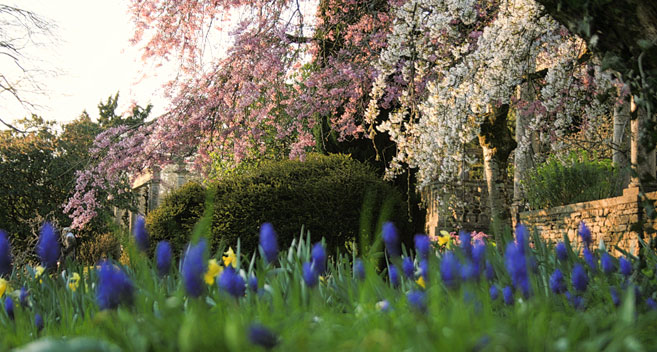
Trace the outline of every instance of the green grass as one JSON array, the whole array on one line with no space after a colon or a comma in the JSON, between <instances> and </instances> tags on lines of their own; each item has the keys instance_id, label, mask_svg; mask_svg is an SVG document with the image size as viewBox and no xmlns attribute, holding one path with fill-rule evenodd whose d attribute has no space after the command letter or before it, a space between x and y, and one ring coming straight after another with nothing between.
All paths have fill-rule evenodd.
<instances>
[{"instance_id":1,"label":"green grass","mask_svg":"<svg viewBox=\"0 0 657 352\"><path fill-rule=\"evenodd\" d=\"M556 261L551 247L539 241L535 234L533 254L538 268L530 274L532 295L526 299L516 293L513 305L506 305L501 297L492 302L488 292L490 284L482 274L479 280L461 283L457 289L447 289L440 278L441 249L429 258L429 276L426 288L427 310L422 312L409 305L405 294L422 288L413 280L404 278L399 288L393 288L387 280L383 252L363 254L367 277L362 281L354 279L351 264L355 255L330 258L327 273L316 288L308 288L302 280L301 263L310 259L310 246L304 235L288 249L280 253L278 265L265 264L260 255L241 255L239 266L246 278L255 273L260 284L258 293L247 290L245 297L235 299L212 284L200 298L190 298L186 295L180 272L175 268L169 276L158 278L152 259L128 246L130 264L122 266L136 287L133 305L121 305L118 309L99 311L95 295L97 273L93 268L83 275L84 268L73 263L67 263L65 273L59 272L36 279L30 268L15 268L10 280L11 292L16 307L14 321L0 308L0 351L22 346L45 350L115 350L138 351L263 350L248 340L248 327L255 322L266 326L279 337L275 351L441 351L517 351L538 350L561 351L650 351L657 347L657 311L651 310L644 300L654 298L655 284L654 270L656 262L654 253L646 250L644 269L639 273L636 261L631 282L640 286L641 297L635 297L633 289L619 291L623 297L619 308L613 305L609 292L609 286L622 287L625 280L618 272L609 276L589 270L589 289L583 294L585 309L575 309L563 295L552 294L548 286L549 276L557 266L563 271L571 292L570 271L573 263L582 260L571 250L567 264ZM497 276L494 282L500 289L511 283L502 254L498 253L499 247L488 246L486 256L491 261ZM66 275L76 271L83 277L75 293L68 288ZM26 285L30 293L27 307L20 307L17 290ZM46 327L38 333L34 325L34 313L41 313ZM390 303L390 311L381 311L376 304L384 299ZM221 253L214 253L210 256L221 260Z\"/></svg>"}]
</instances>

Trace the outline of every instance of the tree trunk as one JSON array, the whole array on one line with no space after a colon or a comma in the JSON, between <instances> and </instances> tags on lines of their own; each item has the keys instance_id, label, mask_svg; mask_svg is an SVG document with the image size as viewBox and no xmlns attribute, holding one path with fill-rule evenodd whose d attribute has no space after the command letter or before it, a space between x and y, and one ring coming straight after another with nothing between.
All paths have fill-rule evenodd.
<instances>
[{"instance_id":1,"label":"tree trunk","mask_svg":"<svg viewBox=\"0 0 657 352\"><path fill-rule=\"evenodd\" d=\"M613 115L613 139L612 143L613 149L613 164L619 171L619 175L622 179L622 188L624 188L628 185L630 173L629 172L630 163L626 154L626 150L628 149L628 139L627 128L630 122L630 104L628 100L621 105L614 108Z\"/></svg>"},{"instance_id":2,"label":"tree trunk","mask_svg":"<svg viewBox=\"0 0 657 352\"><path fill-rule=\"evenodd\" d=\"M504 186L507 175L508 157L517 145L507 125L507 117L509 110L509 105L505 104L492 110L487 116L485 120L480 127L479 142L483 150L484 162L484 169L487 185L489 205L491 216L491 228L494 234L496 242L501 243L502 232L506 226L510 227L511 223L509 204Z\"/></svg>"},{"instance_id":3,"label":"tree trunk","mask_svg":"<svg viewBox=\"0 0 657 352\"><path fill-rule=\"evenodd\" d=\"M529 117L524 114L516 113L515 135L515 139L519 147L515 150L514 159L514 177L513 202L512 207L514 220L517 222L519 218L519 213L524 210L525 197L522 187L522 182L526 179L526 175L531 165L531 154L533 150L533 137L527 129L529 122ZM527 101L533 101L533 94L531 85L528 83L520 86L519 91L520 99Z\"/></svg>"}]
</instances>

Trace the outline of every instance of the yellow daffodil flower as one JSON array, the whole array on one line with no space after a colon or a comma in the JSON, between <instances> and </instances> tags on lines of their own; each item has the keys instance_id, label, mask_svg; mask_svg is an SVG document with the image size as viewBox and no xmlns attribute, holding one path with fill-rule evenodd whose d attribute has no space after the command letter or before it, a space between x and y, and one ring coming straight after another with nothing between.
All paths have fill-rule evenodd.
<instances>
[{"instance_id":1,"label":"yellow daffodil flower","mask_svg":"<svg viewBox=\"0 0 657 352\"><path fill-rule=\"evenodd\" d=\"M42 283L42 281L40 278L44 272L46 268L40 265L35 268L35 279L39 279L39 282Z\"/></svg>"},{"instance_id":2,"label":"yellow daffodil flower","mask_svg":"<svg viewBox=\"0 0 657 352\"><path fill-rule=\"evenodd\" d=\"M69 277L68 281L68 285L70 289L74 292L76 291L79 285L80 277L80 275L76 272L74 272L71 277Z\"/></svg>"},{"instance_id":3,"label":"yellow daffodil flower","mask_svg":"<svg viewBox=\"0 0 657 352\"><path fill-rule=\"evenodd\" d=\"M220 274L223 270L223 268L218 264L216 259L210 259L208 262L208 269L204 276L204 279L207 285L213 285L215 281L216 276Z\"/></svg>"},{"instance_id":4,"label":"yellow daffodil flower","mask_svg":"<svg viewBox=\"0 0 657 352\"><path fill-rule=\"evenodd\" d=\"M416 281L416 283L424 289L426 288L426 284L423 276L420 276Z\"/></svg>"},{"instance_id":5,"label":"yellow daffodil flower","mask_svg":"<svg viewBox=\"0 0 657 352\"><path fill-rule=\"evenodd\" d=\"M0 278L0 297L2 297L5 292L6 291L8 290L9 282L6 280L2 278Z\"/></svg>"},{"instance_id":6,"label":"yellow daffodil flower","mask_svg":"<svg viewBox=\"0 0 657 352\"><path fill-rule=\"evenodd\" d=\"M438 237L438 242L439 246L446 246L446 244L449 248L451 244L451 238L448 232L443 230L444 231L440 231L440 235L442 235Z\"/></svg>"},{"instance_id":7,"label":"yellow daffodil flower","mask_svg":"<svg viewBox=\"0 0 657 352\"><path fill-rule=\"evenodd\" d=\"M225 252L223 257L222 257L225 268L232 264L232 265L235 269L237 266L237 259L236 255L232 249L232 247L229 247L228 251Z\"/></svg>"}]
</instances>

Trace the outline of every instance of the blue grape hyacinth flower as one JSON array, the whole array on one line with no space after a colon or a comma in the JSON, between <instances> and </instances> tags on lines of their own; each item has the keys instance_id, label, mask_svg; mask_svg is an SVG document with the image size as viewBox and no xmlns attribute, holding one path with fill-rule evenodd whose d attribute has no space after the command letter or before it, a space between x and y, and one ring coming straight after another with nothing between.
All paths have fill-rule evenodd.
<instances>
[{"instance_id":1,"label":"blue grape hyacinth flower","mask_svg":"<svg viewBox=\"0 0 657 352\"><path fill-rule=\"evenodd\" d=\"M459 233L459 237L460 247L465 255L469 258L472 258L472 248L473 250L472 242L472 238L470 233L465 231L460 231Z\"/></svg>"},{"instance_id":2,"label":"blue grape hyacinth flower","mask_svg":"<svg viewBox=\"0 0 657 352\"><path fill-rule=\"evenodd\" d=\"M257 277L253 274L251 274L248 279L247 281L247 285L248 285L250 291L255 292L259 291L258 290L258 281Z\"/></svg>"},{"instance_id":3,"label":"blue grape hyacinth flower","mask_svg":"<svg viewBox=\"0 0 657 352\"><path fill-rule=\"evenodd\" d=\"M60 246L57 240L57 236L54 227L49 222L45 222L40 231L40 236L37 245L36 251L44 267L50 269L55 269L60 255Z\"/></svg>"},{"instance_id":4,"label":"blue grape hyacinth flower","mask_svg":"<svg viewBox=\"0 0 657 352\"><path fill-rule=\"evenodd\" d=\"M583 250L583 256L586 262L590 269L594 272L597 270L597 261L594 255L588 248L589 247L585 247Z\"/></svg>"},{"instance_id":5,"label":"blue grape hyacinth flower","mask_svg":"<svg viewBox=\"0 0 657 352\"><path fill-rule=\"evenodd\" d=\"M5 312L7 313L8 317L12 320L14 320L14 303L11 297L10 296L6 296L4 303Z\"/></svg>"},{"instance_id":6,"label":"blue grape hyacinth flower","mask_svg":"<svg viewBox=\"0 0 657 352\"><path fill-rule=\"evenodd\" d=\"M276 261L279 249L278 247L277 236L272 224L268 222L263 223L260 229L260 247L261 247L265 257L265 259L268 263L272 263Z\"/></svg>"},{"instance_id":7,"label":"blue grape hyacinth flower","mask_svg":"<svg viewBox=\"0 0 657 352\"><path fill-rule=\"evenodd\" d=\"M19 297L19 302L22 307L26 307L28 303L27 300L29 294L26 287L24 286L22 286L20 290Z\"/></svg>"},{"instance_id":8,"label":"blue grape hyacinth flower","mask_svg":"<svg viewBox=\"0 0 657 352\"><path fill-rule=\"evenodd\" d=\"M325 249L321 243L316 243L313 247L311 251L311 262L314 268L319 275L322 275L326 270L326 265L327 257Z\"/></svg>"},{"instance_id":9,"label":"blue grape hyacinth flower","mask_svg":"<svg viewBox=\"0 0 657 352\"><path fill-rule=\"evenodd\" d=\"M487 260L486 259L485 266L485 275L488 282L492 282L495 278L495 274L494 269L491 263Z\"/></svg>"},{"instance_id":10,"label":"blue grape hyacinth flower","mask_svg":"<svg viewBox=\"0 0 657 352\"><path fill-rule=\"evenodd\" d=\"M494 301L498 299L499 295L499 290L496 285L491 285L489 289L490 298Z\"/></svg>"},{"instance_id":11,"label":"blue grape hyacinth flower","mask_svg":"<svg viewBox=\"0 0 657 352\"><path fill-rule=\"evenodd\" d=\"M182 272L183 280L187 293L192 297L198 297L202 294L204 287L204 275L207 270L207 266L205 258L206 247L206 243L204 239L201 239L196 245L189 245L184 257L182 265Z\"/></svg>"},{"instance_id":12,"label":"blue grape hyacinth flower","mask_svg":"<svg viewBox=\"0 0 657 352\"><path fill-rule=\"evenodd\" d=\"M583 220L579 223L578 234L581 238L583 243L587 248L592 242L592 238L590 230Z\"/></svg>"},{"instance_id":13,"label":"blue grape hyacinth flower","mask_svg":"<svg viewBox=\"0 0 657 352\"><path fill-rule=\"evenodd\" d=\"M447 251L443 256L440 265L440 270L441 278L445 285L449 288L453 288L457 285L458 281L458 276L460 272L460 265L458 260L452 251Z\"/></svg>"},{"instance_id":14,"label":"blue grape hyacinth flower","mask_svg":"<svg viewBox=\"0 0 657 352\"><path fill-rule=\"evenodd\" d=\"M428 236L424 234L418 234L414 236L414 242L416 250L421 259L427 259L429 255L431 248L431 244Z\"/></svg>"},{"instance_id":15,"label":"blue grape hyacinth flower","mask_svg":"<svg viewBox=\"0 0 657 352\"><path fill-rule=\"evenodd\" d=\"M565 294L565 295L567 299L575 309L584 309L584 302L583 297L579 296L575 294L571 294L568 290Z\"/></svg>"},{"instance_id":16,"label":"blue grape hyacinth flower","mask_svg":"<svg viewBox=\"0 0 657 352\"><path fill-rule=\"evenodd\" d=\"M606 252L604 252L601 256L600 262L601 266L603 272L608 275L614 272L616 269L612 256L610 255Z\"/></svg>"},{"instance_id":17,"label":"blue grape hyacinth flower","mask_svg":"<svg viewBox=\"0 0 657 352\"><path fill-rule=\"evenodd\" d=\"M420 269L420 276L426 281L430 280L429 279L429 264L428 260L424 259L426 260L422 260L419 265Z\"/></svg>"},{"instance_id":18,"label":"blue grape hyacinth flower","mask_svg":"<svg viewBox=\"0 0 657 352\"><path fill-rule=\"evenodd\" d=\"M96 295L97 302L101 310L117 308L121 304L132 304L134 293L134 285L127 275L119 268L106 261L101 264L98 273L98 283Z\"/></svg>"},{"instance_id":19,"label":"blue grape hyacinth flower","mask_svg":"<svg viewBox=\"0 0 657 352\"><path fill-rule=\"evenodd\" d=\"M525 248L528 247L529 236L529 232L527 228L524 224L519 223L516 227L515 235L516 239L517 247L521 254L525 255Z\"/></svg>"},{"instance_id":20,"label":"blue grape hyacinth flower","mask_svg":"<svg viewBox=\"0 0 657 352\"><path fill-rule=\"evenodd\" d=\"M133 233L135 240L136 245L139 250L143 252L147 251L149 247L149 236L145 224L145 220L143 216L139 215L136 220L134 229Z\"/></svg>"},{"instance_id":21,"label":"blue grape hyacinth flower","mask_svg":"<svg viewBox=\"0 0 657 352\"><path fill-rule=\"evenodd\" d=\"M400 285L400 279L399 274L397 269L394 265L390 265L388 268L389 279L392 286L396 288Z\"/></svg>"},{"instance_id":22,"label":"blue grape hyacinth flower","mask_svg":"<svg viewBox=\"0 0 657 352\"><path fill-rule=\"evenodd\" d=\"M505 265L507 270L511 277L513 286L517 289L521 290L524 297L529 297L530 293L529 278L527 268L527 260L524 254L521 250L521 245L512 242L507 245L507 248L505 254Z\"/></svg>"},{"instance_id":23,"label":"blue grape hyacinth flower","mask_svg":"<svg viewBox=\"0 0 657 352\"><path fill-rule=\"evenodd\" d=\"M383 224L382 231L383 240L385 244L386 250L389 255L394 258L401 256L400 243L397 230L395 226L392 222L387 222Z\"/></svg>"},{"instance_id":24,"label":"blue grape hyacinth flower","mask_svg":"<svg viewBox=\"0 0 657 352\"><path fill-rule=\"evenodd\" d=\"M415 290L417 291L410 291L407 295L407 299L411 307L421 312L426 312L427 308L426 295L423 291Z\"/></svg>"},{"instance_id":25,"label":"blue grape hyacinth flower","mask_svg":"<svg viewBox=\"0 0 657 352\"><path fill-rule=\"evenodd\" d=\"M354 272L354 276L359 280L361 280L361 281L365 279L365 270L363 262L361 259L356 259L354 263L354 269L353 267Z\"/></svg>"},{"instance_id":26,"label":"blue grape hyacinth flower","mask_svg":"<svg viewBox=\"0 0 657 352\"><path fill-rule=\"evenodd\" d=\"M586 291L588 285L589 279L587 274L584 268L579 264L575 264L572 270L571 280L574 288L578 291L582 292Z\"/></svg>"},{"instance_id":27,"label":"blue grape hyacinth flower","mask_svg":"<svg viewBox=\"0 0 657 352\"><path fill-rule=\"evenodd\" d=\"M270 330L264 326L260 324L252 324L249 328L248 336L249 340L252 344L260 346L266 349L271 349L275 347L278 343L278 339L277 335Z\"/></svg>"},{"instance_id":28,"label":"blue grape hyacinth flower","mask_svg":"<svg viewBox=\"0 0 657 352\"><path fill-rule=\"evenodd\" d=\"M40 332L44 327L44 322L42 316L38 313L36 313L34 318L35 326L38 332Z\"/></svg>"},{"instance_id":29,"label":"blue grape hyacinth flower","mask_svg":"<svg viewBox=\"0 0 657 352\"><path fill-rule=\"evenodd\" d=\"M562 242L558 242L556 246L555 245L555 250L557 257L558 260L564 262L566 261L568 256L567 254L567 250L565 244Z\"/></svg>"},{"instance_id":30,"label":"blue grape hyacinth flower","mask_svg":"<svg viewBox=\"0 0 657 352\"><path fill-rule=\"evenodd\" d=\"M415 272L415 268L413 260L409 257L405 257L402 261L402 270L405 276L409 279L414 279Z\"/></svg>"},{"instance_id":31,"label":"blue grape hyacinth flower","mask_svg":"<svg viewBox=\"0 0 657 352\"><path fill-rule=\"evenodd\" d=\"M311 288L315 287L318 283L318 279L319 275L310 262L305 262L302 266L302 276L304 281L307 286Z\"/></svg>"},{"instance_id":32,"label":"blue grape hyacinth flower","mask_svg":"<svg viewBox=\"0 0 657 352\"><path fill-rule=\"evenodd\" d=\"M630 261L624 257L619 258L619 265L620 271L623 276L628 277L632 274L632 265Z\"/></svg>"},{"instance_id":33,"label":"blue grape hyacinth flower","mask_svg":"<svg viewBox=\"0 0 657 352\"><path fill-rule=\"evenodd\" d=\"M620 299L618 291L615 287L610 287L610 294L612 301L612 302L617 308L620 304Z\"/></svg>"},{"instance_id":34,"label":"blue grape hyacinth flower","mask_svg":"<svg viewBox=\"0 0 657 352\"><path fill-rule=\"evenodd\" d=\"M505 304L510 305L511 305L514 303L513 296L513 291L511 287L510 286L506 286L503 290L503 296Z\"/></svg>"},{"instance_id":35,"label":"blue grape hyacinth flower","mask_svg":"<svg viewBox=\"0 0 657 352\"><path fill-rule=\"evenodd\" d=\"M565 292L567 288L566 289L566 284L564 278L564 277L560 269L557 268L550 277L549 284L551 290L556 294L560 294Z\"/></svg>"},{"instance_id":36,"label":"blue grape hyacinth flower","mask_svg":"<svg viewBox=\"0 0 657 352\"><path fill-rule=\"evenodd\" d=\"M219 278L217 283L220 288L231 295L236 298L242 297L245 295L246 285L244 280L239 273L235 271L233 267L229 265L229 266L225 268Z\"/></svg>"},{"instance_id":37,"label":"blue grape hyacinth flower","mask_svg":"<svg viewBox=\"0 0 657 352\"><path fill-rule=\"evenodd\" d=\"M0 229L0 277L5 276L10 276L12 271L12 263L11 248L6 232Z\"/></svg>"},{"instance_id":38,"label":"blue grape hyacinth flower","mask_svg":"<svg viewBox=\"0 0 657 352\"><path fill-rule=\"evenodd\" d=\"M172 256L172 251L169 242L165 241L159 241L156 247L156 267L159 275L164 276L168 274L171 266Z\"/></svg>"}]
</instances>

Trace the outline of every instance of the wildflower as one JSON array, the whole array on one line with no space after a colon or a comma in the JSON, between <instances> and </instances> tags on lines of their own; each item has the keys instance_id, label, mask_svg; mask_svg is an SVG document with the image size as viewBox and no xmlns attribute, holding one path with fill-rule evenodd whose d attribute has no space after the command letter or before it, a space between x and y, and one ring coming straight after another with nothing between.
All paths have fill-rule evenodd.
<instances>
[{"instance_id":1,"label":"wildflower","mask_svg":"<svg viewBox=\"0 0 657 352\"><path fill-rule=\"evenodd\" d=\"M172 251L169 242L165 241L159 241L156 247L156 267L159 275L164 276L168 274L171 266L172 255Z\"/></svg>"},{"instance_id":2,"label":"wildflower","mask_svg":"<svg viewBox=\"0 0 657 352\"><path fill-rule=\"evenodd\" d=\"M587 248L592 242L592 239L590 230L586 225L584 221L581 221L579 225L578 232L579 236L581 237L582 241Z\"/></svg>"},{"instance_id":3,"label":"wildflower","mask_svg":"<svg viewBox=\"0 0 657 352\"><path fill-rule=\"evenodd\" d=\"M449 247L450 245L451 236L444 230L440 232L441 236L438 237L438 243L441 247L445 246Z\"/></svg>"},{"instance_id":4,"label":"wildflower","mask_svg":"<svg viewBox=\"0 0 657 352\"><path fill-rule=\"evenodd\" d=\"M577 295L571 294L570 292L566 292L565 294L567 299L575 309L583 309L584 307L584 302L582 297Z\"/></svg>"},{"instance_id":5,"label":"wildflower","mask_svg":"<svg viewBox=\"0 0 657 352\"><path fill-rule=\"evenodd\" d=\"M443 256L440 267L441 278L447 287L452 288L456 286L457 282L457 274L460 270L458 260L452 252L446 252Z\"/></svg>"},{"instance_id":6,"label":"wildflower","mask_svg":"<svg viewBox=\"0 0 657 352\"><path fill-rule=\"evenodd\" d=\"M207 271L204 257L206 249L206 243L204 239L202 239L195 245L189 245L182 263L182 275L186 290L189 295L193 297L197 297L201 295L203 288L203 276Z\"/></svg>"},{"instance_id":7,"label":"wildflower","mask_svg":"<svg viewBox=\"0 0 657 352\"><path fill-rule=\"evenodd\" d=\"M565 292L566 290L566 286L564 278L562 272L557 268L550 277L549 286L550 284L550 289L556 294L560 294Z\"/></svg>"},{"instance_id":8,"label":"wildflower","mask_svg":"<svg viewBox=\"0 0 657 352\"><path fill-rule=\"evenodd\" d=\"M484 260L486 247L484 243L482 242L476 242L473 248L472 255L472 260L475 265L479 266L482 262Z\"/></svg>"},{"instance_id":9,"label":"wildflower","mask_svg":"<svg viewBox=\"0 0 657 352\"><path fill-rule=\"evenodd\" d=\"M321 243L316 243L313 247L311 253L311 262L314 268L320 276L322 274L326 271L326 253L324 248Z\"/></svg>"},{"instance_id":10,"label":"wildflower","mask_svg":"<svg viewBox=\"0 0 657 352\"><path fill-rule=\"evenodd\" d=\"M621 274L626 277L629 277L632 273L632 265L630 261L624 257L619 258L619 265Z\"/></svg>"},{"instance_id":11,"label":"wildflower","mask_svg":"<svg viewBox=\"0 0 657 352\"><path fill-rule=\"evenodd\" d=\"M381 311L384 312L386 312L390 310L390 305L389 301L385 300L383 300L376 303L376 308Z\"/></svg>"},{"instance_id":12,"label":"wildflower","mask_svg":"<svg viewBox=\"0 0 657 352\"><path fill-rule=\"evenodd\" d=\"M499 291L496 285L491 285L489 292L491 299L491 300L496 301L499 296Z\"/></svg>"},{"instance_id":13,"label":"wildflower","mask_svg":"<svg viewBox=\"0 0 657 352\"><path fill-rule=\"evenodd\" d=\"M68 286L71 291L76 292L77 288L78 288L80 279L80 275L76 272L74 272L68 280Z\"/></svg>"},{"instance_id":14,"label":"wildflower","mask_svg":"<svg viewBox=\"0 0 657 352\"><path fill-rule=\"evenodd\" d=\"M525 253L525 249L528 245L529 234L528 230L525 225L519 223L516 227L516 231L515 231L517 247L521 254L524 255Z\"/></svg>"},{"instance_id":15,"label":"wildflower","mask_svg":"<svg viewBox=\"0 0 657 352\"><path fill-rule=\"evenodd\" d=\"M407 294L407 299L409 303L410 306L418 310L418 311L425 312L427 308L426 301L426 294L422 291L412 291Z\"/></svg>"},{"instance_id":16,"label":"wildflower","mask_svg":"<svg viewBox=\"0 0 657 352\"><path fill-rule=\"evenodd\" d=\"M0 277L4 275L10 276L12 269L12 264L11 249L10 244L8 240L7 235L3 230L0 230Z\"/></svg>"},{"instance_id":17,"label":"wildflower","mask_svg":"<svg viewBox=\"0 0 657 352\"><path fill-rule=\"evenodd\" d=\"M260 247L261 247L265 257L265 259L268 263L272 263L276 260L278 253L278 249L277 236L272 224L267 222L262 224L260 231Z\"/></svg>"},{"instance_id":18,"label":"wildflower","mask_svg":"<svg viewBox=\"0 0 657 352\"><path fill-rule=\"evenodd\" d=\"M12 299L9 295L5 298L4 307L6 312L8 316L11 320L14 320L14 304Z\"/></svg>"},{"instance_id":19,"label":"wildflower","mask_svg":"<svg viewBox=\"0 0 657 352\"><path fill-rule=\"evenodd\" d=\"M613 273L615 270L615 265L613 261L613 258L606 252L604 252L601 256L600 262L603 272L608 275L609 274Z\"/></svg>"},{"instance_id":20,"label":"wildflower","mask_svg":"<svg viewBox=\"0 0 657 352\"><path fill-rule=\"evenodd\" d=\"M364 265L361 259L356 259L354 263L354 269L353 267L355 277L359 279L360 280L364 280L365 278L365 270Z\"/></svg>"},{"instance_id":21,"label":"wildflower","mask_svg":"<svg viewBox=\"0 0 657 352\"><path fill-rule=\"evenodd\" d=\"M409 257L404 257L404 260L402 260L402 271L404 272L404 276L412 280L415 276L415 264L413 264L413 260Z\"/></svg>"},{"instance_id":22,"label":"wildflower","mask_svg":"<svg viewBox=\"0 0 657 352\"><path fill-rule=\"evenodd\" d=\"M594 255L588 248L589 247L584 247L583 252L583 256L587 264L591 269L594 273L597 269L597 261Z\"/></svg>"},{"instance_id":23,"label":"wildflower","mask_svg":"<svg viewBox=\"0 0 657 352\"><path fill-rule=\"evenodd\" d=\"M396 267L394 265L390 265L388 268L388 272L391 285L396 288L400 285L400 281L399 274Z\"/></svg>"},{"instance_id":24,"label":"wildflower","mask_svg":"<svg viewBox=\"0 0 657 352\"><path fill-rule=\"evenodd\" d=\"M420 276L416 281L416 283L424 289L426 288L426 283L423 276Z\"/></svg>"},{"instance_id":25,"label":"wildflower","mask_svg":"<svg viewBox=\"0 0 657 352\"><path fill-rule=\"evenodd\" d=\"M36 251L40 259L43 266L48 269L53 269L57 267L57 262L60 255L60 248L54 228L49 222L45 222L41 229Z\"/></svg>"},{"instance_id":26,"label":"wildflower","mask_svg":"<svg viewBox=\"0 0 657 352\"><path fill-rule=\"evenodd\" d=\"M7 291L9 283L8 281L2 278L0 278L0 296L1 298L6 291Z\"/></svg>"},{"instance_id":27,"label":"wildflower","mask_svg":"<svg viewBox=\"0 0 657 352\"><path fill-rule=\"evenodd\" d=\"M513 303L513 292L511 287L510 286L506 286L503 290L503 296L505 304L510 305L514 304Z\"/></svg>"},{"instance_id":28,"label":"wildflower","mask_svg":"<svg viewBox=\"0 0 657 352\"><path fill-rule=\"evenodd\" d=\"M139 215L136 221L133 233L137 247L140 251L145 252L148 250L149 244L149 236L145 226L145 220L143 216Z\"/></svg>"},{"instance_id":29,"label":"wildflower","mask_svg":"<svg viewBox=\"0 0 657 352\"><path fill-rule=\"evenodd\" d=\"M392 257L399 257L401 252L400 251L400 246L398 234L396 228L392 222L385 222L382 229L383 238L387 252Z\"/></svg>"},{"instance_id":30,"label":"wildflower","mask_svg":"<svg viewBox=\"0 0 657 352\"><path fill-rule=\"evenodd\" d=\"M572 275L571 280L574 288L581 292L586 291L588 284L589 279L584 268L579 264L575 264L572 270Z\"/></svg>"},{"instance_id":31,"label":"wildflower","mask_svg":"<svg viewBox=\"0 0 657 352\"><path fill-rule=\"evenodd\" d=\"M647 298L645 301L646 305L652 310L657 310L657 302L656 302L651 298Z\"/></svg>"},{"instance_id":32,"label":"wildflower","mask_svg":"<svg viewBox=\"0 0 657 352\"><path fill-rule=\"evenodd\" d=\"M252 292L257 292L258 290L258 281L256 276L252 274L251 274L248 279L247 284L249 288Z\"/></svg>"},{"instance_id":33,"label":"wildflower","mask_svg":"<svg viewBox=\"0 0 657 352\"><path fill-rule=\"evenodd\" d=\"M35 322L35 327L36 327L38 332L42 330L44 327L44 322L42 316L38 313L36 313L35 316L34 320Z\"/></svg>"},{"instance_id":34,"label":"wildflower","mask_svg":"<svg viewBox=\"0 0 657 352\"><path fill-rule=\"evenodd\" d=\"M207 285L213 285L215 281L216 276L220 274L221 273L223 269L222 268L218 263L216 259L212 259L208 260L208 265L207 270L204 275L204 280Z\"/></svg>"},{"instance_id":35,"label":"wildflower","mask_svg":"<svg viewBox=\"0 0 657 352\"><path fill-rule=\"evenodd\" d=\"M490 282L494 280L495 276L494 269L491 263L487 260L485 264L485 271L486 279Z\"/></svg>"},{"instance_id":36,"label":"wildflower","mask_svg":"<svg viewBox=\"0 0 657 352\"><path fill-rule=\"evenodd\" d=\"M42 283L42 281L40 278L45 271L46 268L40 265L35 268L35 279L39 279L39 282Z\"/></svg>"},{"instance_id":37,"label":"wildflower","mask_svg":"<svg viewBox=\"0 0 657 352\"><path fill-rule=\"evenodd\" d=\"M562 262L567 260L567 250L565 244L562 242L560 242L556 245L555 249L558 260L562 261Z\"/></svg>"},{"instance_id":38,"label":"wildflower","mask_svg":"<svg viewBox=\"0 0 657 352\"><path fill-rule=\"evenodd\" d=\"M461 231L460 230L459 237L460 246L464 253L468 258L472 258L472 249L471 234L465 231Z\"/></svg>"},{"instance_id":39,"label":"wildflower","mask_svg":"<svg viewBox=\"0 0 657 352\"><path fill-rule=\"evenodd\" d=\"M317 285L318 281L318 274L314 269L311 263L307 262L304 262L302 268L302 273L303 279L307 286L311 288Z\"/></svg>"},{"instance_id":40,"label":"wildflower","mask_svg":"<svg viewBox=\"0 0 657 352\"><path fill-rule=\"evenodd\" d=\"M19 302L21 306L26 307L28 302L27 301L28 296L29 294L25 286L22 286L19 295ZM0 295L1 297L1 293Z\"/></svg>"},{"instance_id":41,"label":"wildflower","mask_svg":"<svg viewBox=\"0 0 657 352\"><path fill-rule=\"evenodd\" d=\"M431 246L428 236L427 236L423 234L418 234L414 236L414 241L415 247L417 252L421 258L426 259L428 258L430 252Z\"/></svg>"},{"instance_id":42,"label":"wildflower","mask_svg":"<svg viewBox=\"0 0 657 352\"><path fill-rule=\"evenodd\" d=\"M422 260L420 263L420 276L423 277L424 280L428 280L429 278L429 269L428 265L429 265L427 260Z\"/></svg>"},{"instance_id":43,"label":"wildflower","mask_svg":"<svg viewBox=\"0 0 657 352\"><path fill-rule=\"evenodd\" d=\"M525 297L529 297L529 279L527 269L527 261L519 245L512 242L507 245L507 249L505 253L505 265L511 277L513 286L517 289L520 289Z\"/></svg>"},{"instance_id":44,"label":"wildflower","mask_svg":"<svg viewBox=\"0 0 657 352\"><path fill-rule=\"evenodd\" d=\"M266 349L272 349L277 345L278 341L278 337L274 333L264 326L259 324L252 324L249 328L249 339L252 344L264 347Z\"/></svg>"},{"instance_id":45,"label":"wildflower","mask_svg":"<svg viewBox=\"0 0 657 352\"><path fill-rule=\"evenodd\" d=\"M218 286L223 290L230 294L234 297L237 298L241 297L245 295L245 281L238 272L236 272L234 268L229 265L222 273L219 278L218 282Z\"/></svg>"},{"instance_id":46,"label":"wildflower","mask_svg":"<svg viewBox=\"0 0 657 352\"><path fill-rule=\"evenodd\" d=\"M610 294L613 304L618 307L620 304L620 300L618 292L616 288L614 287L610 287Z\"/></svg>"},{"instance_id":47,"label":"wildflower","mask_svg":"<svg viewBox=\"0 0 657 352\"><path fill-rule=\"evenodd\" d=\"M102 263L98 272L98 283L96 297L100 310L117 308L120 303L131 304L133 300L134 288L132 281L128 277L122 270L106 261Z\"/></svg>"}]
</instances>

